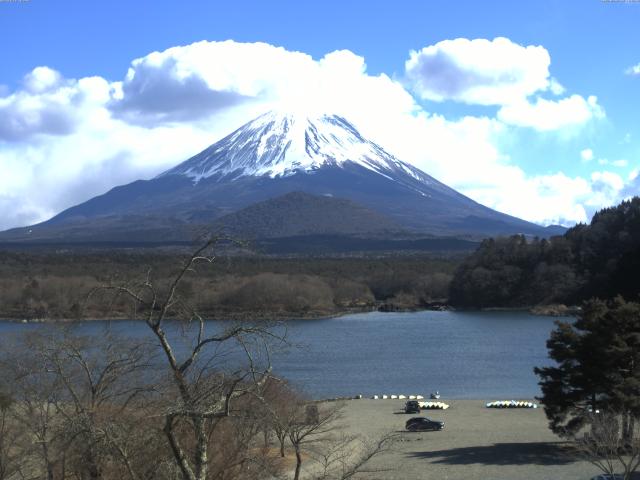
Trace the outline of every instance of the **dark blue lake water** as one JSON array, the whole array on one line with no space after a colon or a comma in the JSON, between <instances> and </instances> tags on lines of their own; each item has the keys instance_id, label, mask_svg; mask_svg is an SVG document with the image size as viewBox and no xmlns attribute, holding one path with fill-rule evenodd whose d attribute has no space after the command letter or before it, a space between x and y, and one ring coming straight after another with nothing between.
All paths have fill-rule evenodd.
<instances>
[{"instance_id":1,"label":"dark blue lake water","mask_svg":"<svg viewBox=\"0 0 640 480\"><path fill-rule=\"evenodd\" d=\"M554 327L554 317L535 316L521 312L425 312L406 313L365 313L329 319L294 321L288 322L288 340L297 346L276 354L273 359L274 372L283 376L315 398L340 396L384 394L424 394L437 390L446 398L510 399L515 398L530 398L540 393L533 367L549 364L545 343ZM138 338L149 336L148 329L142 322L128 321L107 322L96 321L80 323L77 327L81 333L100 337L107 325L115 332ZM0 322L0 335L16 332L53 328L47 325ZM219 327L221 322L210 322L212 328Z\"/></svg>"}]
</instances>

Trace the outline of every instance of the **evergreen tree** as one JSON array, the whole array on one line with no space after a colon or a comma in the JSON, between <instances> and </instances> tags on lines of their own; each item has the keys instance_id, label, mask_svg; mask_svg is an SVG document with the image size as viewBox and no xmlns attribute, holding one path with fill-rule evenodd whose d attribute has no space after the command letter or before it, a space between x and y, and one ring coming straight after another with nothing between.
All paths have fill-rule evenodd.
<instances>
[{"instance_id":1,"label":"evergreen tree","mask_svg":"<svg viewBox=\"0 0 640 480\"><path fill-rule=\"evenodd\" d=\"M518 307L557 303L574 304L595 296L602 298L611 299L619 295L630 301L638 301L640 297L640 284L637 280L637 273L640 268L640 197L635 197L615 207L604 209L596 213L589 225L580 224L568 230L564 235L541 240L518 235L507 238L486 239L477 250L463 261L455 273L450 286L449 301L454 305L462 307Z\"/></svg>"},{"instance_id":2,"label":"evergreen tree","mask_svg":"<svg viewBox=\"0 0 640 480\"><path fill-rule=\"evenodd\" d=\"M588 422L592 411L604 410L621 414L623 421L621 431L622 437L629 438L633 435L634 419L640 416L640 304L624 301L620 296L608 304L600 300L585 301L581 315L574 323L558 322L547 343L550 356L557 365L533 369L540 379L543 394L541 399L552 430L558 434L568 436L575 433Z\"/></svg>"}]
</instances>

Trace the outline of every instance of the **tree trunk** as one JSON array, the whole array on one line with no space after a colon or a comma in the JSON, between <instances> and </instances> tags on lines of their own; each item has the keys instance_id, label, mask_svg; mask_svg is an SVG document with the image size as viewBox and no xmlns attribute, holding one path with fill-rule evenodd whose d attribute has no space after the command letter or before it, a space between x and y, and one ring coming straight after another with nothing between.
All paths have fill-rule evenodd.
<instances>
[{"instance_id":1,"label":"tree trunk","mask_svg":"<svg viewBox=\"0 0 640 480\"><path fill-rule=\"evenodd\" d=\"M630 443L631 437L630 438L631 417L630 413L626 410L622 415L622 438L625 449Z\"/></svg>"},{"instance_id":2,"label":"tree trunk","mask_svg":"<svg viewBox=\"0 0 640 480\"><path fill-rule=\"evenodd\" d=\"M86 459L86 467L89 480L99 480L102 478L100 466L98 464L95 446L91 445L88 449Z\"/></svg>"},{"instance_id":3,"label":"tree trunk","mask_svg":"<svg viewBox=\"0 0 640 480\"><path fill-rule=\"evenodd\" d=\"M205 419L200 416L194 416L193 421L194 426L197 438L196 463L196 476L197 480L206 480L208 475L208 438L205 426Z\"/></svg>"},{"instance_id":4,"label":"tree trunk","mask_svg":"<svg viewBox=\"0 0 640 480\"><path fill-rule=\"evenodd\" d=\"M44 439L41 444L43 451L43 457L46 468L47 476L47 480L54 480L54 476L53 467L52 463L49 457L48 442Z\"/></svg>"},{"instance_id":5,"label":"tree trunk","mask_svg":"<svg viewBox=\"0 0 640 480\"><path fill-rule=\"evenodd\" d=\"M48 420L51 414L49 410L50 404L46 402L44 411L45 419L40 429L36 429L34 433L38 439L42 449L43 460L45 465L47 480L54 480L54 476L53 465L49 453L48 428Z\"/></svg>"},{"instance_id":6,"label":"tree trunk","mask_svg":"<svg viewBox=\"0 0 640 480\"><path fill-rule=\"evenodd\" d=\"M191 468L185 454L180 445L178 440L175 435L173 429L173 422L170 417L166 417L165 421L164 432L168 440L175 460L179 468L184 480L196 480L196 477Z\"/></svg>"},{"instance_id":7,"label":"tree trunk","mask_svg":"<svg viewBox=\"0 0 640 480\"><path fill-rule=\"evenodd\" d=\"M300 449L299 445L295 445L296 461L296 466L293 480L299 480L299 478L301 470L302 458Z\"/></svg>"},{"instance_id":8,"label":"tree trunk","mask_svg":"<svg viewBox=\"0 0 640 480\"><path fill-rule=\"evenodd\" d=\"M280 432L279 431L276 435L278 439L280 447L280 454L281 458L285 458L285 443L287 438L286 434L284 434Z\"/></svg>"}]
</instances>

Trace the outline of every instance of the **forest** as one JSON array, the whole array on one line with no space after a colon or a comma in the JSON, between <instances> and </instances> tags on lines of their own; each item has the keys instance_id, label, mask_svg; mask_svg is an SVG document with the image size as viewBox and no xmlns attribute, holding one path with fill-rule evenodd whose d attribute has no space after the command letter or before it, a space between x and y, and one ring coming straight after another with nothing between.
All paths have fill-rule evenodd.
<instances>
[{"instance_id":1,"label":"forest","mask_svg":"<svg viewBox=\"0 0 640 480\"><path fill-rule=\"evenodd\" d=\"M637 276L640 266L640 197L635 197L616 206L598 211L589 225L579 224L569 230L563 235L548 239L530 238L520 235L510 237L484 240L476 251L462 262L454 274L449 293L449 302L453 305L466 308L511 307L515 308L554 304L576 305L587 299L594 297L609 299L619 295L630 301L637 300L640 292L640 283Z\"/></svg>"},{"instance_id":2,"label":"forest","mask_svg":"<svg viewBox=\"0 0 640 480\"><path fill-rule=\"evenodd\" d=\"M221 256L216 258L211 268L201 269L181 284L181 293L206 317L223 319L313 317L360 311L418 309L445 302L453 273L460 260L460 255L420 255L305 257L256 255L250 256ZM12 251L0 252L0 318L36 320L91 318L127 318L129 310L125 301L114 302L109 310L86 300L88 292L96 286L149 278L159 283L167 282L181 266L184 254L175 251L111 250L88 252L20 252Z\"/></svg>"}]
</instances>

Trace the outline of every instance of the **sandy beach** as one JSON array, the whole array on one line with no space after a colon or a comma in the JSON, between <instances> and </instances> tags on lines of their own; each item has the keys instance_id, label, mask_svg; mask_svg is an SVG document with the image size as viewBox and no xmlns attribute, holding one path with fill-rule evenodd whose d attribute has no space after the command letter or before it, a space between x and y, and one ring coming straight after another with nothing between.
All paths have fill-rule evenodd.
<instances>
[{"instance_id":1,"label":"sandy beach","mask_svg":"<svg viewBox=\"0 0 640 480\"><path fill-rule=\"evenodd\" d=\"M417 415L401 413L405 400L382 400L362 399L346 401L341 421L348 433L360 434L368 438L374 438L388 432L397 432L399 436L391 450L374 459L372 466L385 469L385 472L367 474L365 478L392 480L428 479L475 480L539 479L544 480L586 480L599 473L596 467L571 455L565 443L548 429L546 418L542 409L489 409L485 407L487 401L503 399L469 400L443 400L450 405L450 409L425 411L420 415L446 422L444 431L411 433L404 430L405 420Z\"/></svg>"}]
</instances>

